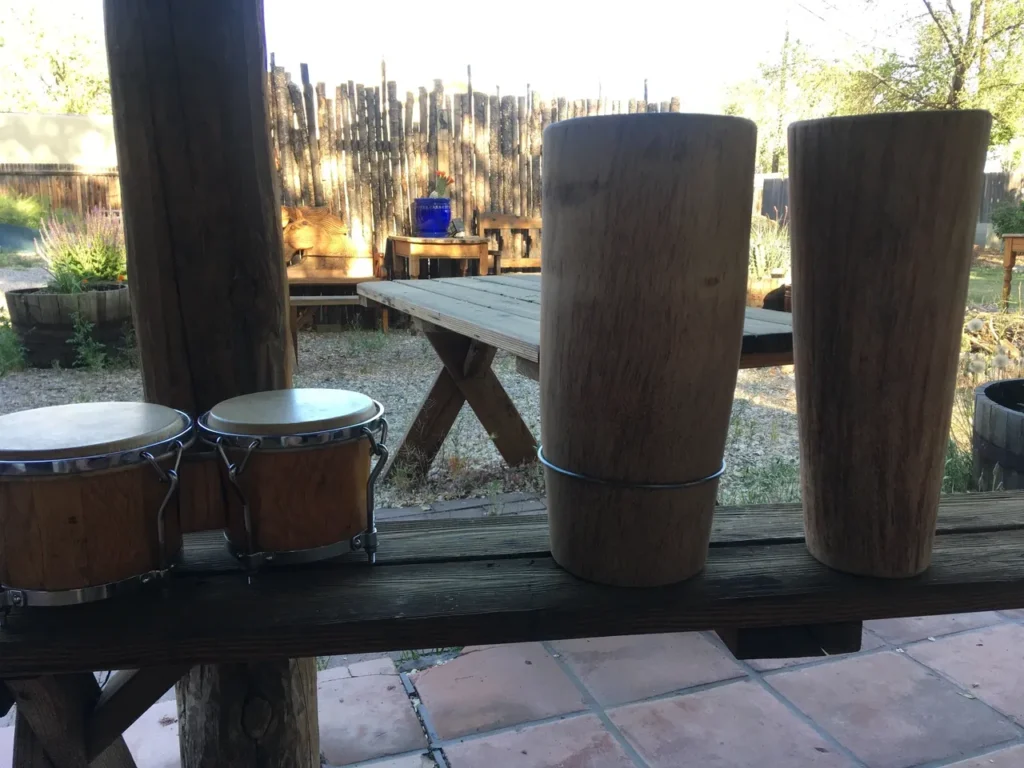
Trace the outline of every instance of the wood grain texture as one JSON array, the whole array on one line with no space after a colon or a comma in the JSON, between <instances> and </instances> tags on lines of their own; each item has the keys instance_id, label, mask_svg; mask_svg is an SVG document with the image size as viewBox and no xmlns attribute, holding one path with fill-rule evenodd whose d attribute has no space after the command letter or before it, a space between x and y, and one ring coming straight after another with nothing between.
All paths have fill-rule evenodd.
<instances>
[{"instance_id":1,"label":"wood grain texture","mask_svg":"<svg viewBox=\"0 0 1024 768\"><path fill-rule=\"evenodd\" d=\"M361 440L332 446L276 451L254 451L239 481L249 502L253 531L253 551L286 551L324 546L344 541L365 530L367 514L366 496L370 467L369 440ZM242 507L236 495L232 494L228 499L227 532L233 544L243 551L248 551ZM244 454L240 451L228 451L233 463L241 461Z\"/></svg>"},{"instance_id":2,"label":"wood grain texture","mask_svg":"<svg viewBox=\"0 0 1024 768\"><path fill-rule=\"evenodd\" d=\"M97 756L90 755L87 748L88 730L88 717L100 695L100 687L91 672L79 672L75 674L6 681L7 688L14 694L17 705L17 719L24 719L34 735L39 747L55 768L135 768L135 763L122 737L118 733ZM44 766L34 744L26 744L29 760L19 762L19 748L16 742L14 766Z\"/></svg>"},{"instance_id":3,"label":"wood grain texture","mask_svg":"<svg viewBox=\"0 0 1024 768\"><path fill-rule=\"evenodd\" d=\"M279 768L283 766L320 766L319 737L316 704L316 667L301 660L280 660L261 664L230 664L217 667L197 666L192 669L177 689L182 766L244 766L248 768ZM215 716L211 716L205 701L193 694L200 693L212 694L217 702Z\"/></svg>"},{"instance_id":4,"label":"wood grain texture","mask_svg":"<svg viewBox=\"0 0 1024 768\"><path fill-rule=\"evenodd\" d=\"M712 475L721 465L742 342L756 128L752 122L736 118L670 114L654 116L607 116L552 125L544 133L542 318L541 415L545 456L561 468L604 480L631 483L676 483ZM553 558L572 573L595 581L625 586L653 586L687 579L703 568L718 482L672 491L611 488L546 470Z\"/></svg>"},{"instance_id":5,"label":"wood grain texture","mask_svg":"<svg viewBox=\"0 0 1024 768\"><path fill-rule=\"evenodd\" d=\"M266 66L262 0L229 0L213 5L197 0L159 0L142 6L132 0L105 0L104 11L116 145L119 159L131 287L146 399L179 408L194 416L233 396L291 386L292 353L279 201L275 196L263 76ZM222 712L240 709L247 686L237 684L239 670L208 666L195 670L179 694L189 705L188 717L180 723L183 768L215 764L249 766L248 753L231 751L245 740L241 720L221 719ZM279 765L319 766L315 694L299 682L315 672L314 659L244 668L253 681L277 677L269 693L276 731L260 748L271 756L279 746ZM308 156L298 152L299 192L309 193ZM304 124L304 106L299 98L297 119ZM279 118L277 128L290 128L292 108L284 126ZM291 704L301 689L301 707Z\"/></svg>"},{"instance_id":6,"label":"wood grain texture","mask_svg":"<svg viewBox=\"0 0 1024 768\"><path fill-rule=\"evenodd\" d=\"M832 570L810 556L802 539L774 539L776 527L799 532L800 518L796 506L724 510L738 528L712 548L705 572L681 584L651 589L625 589L584 582L556 566L541 545L540 551L516 532L528 530L543 537L544 521L528 517L382 524L379 566L338 563L261 573L249 586L239 570L193 573L181 569L162 600L129 597L74 609L15 613L0 634L0 677L176 663L208 663L385 650L422 644L432 647L740 627L774 627L1024 607L1024 583L1019 564L1024 535L1018 494L978 494L945 502L931 569L914 579L896 581L854 576ZM403 530L402 544L392 540L391 530ZM418 549L423 559L404 557Z\"/></svg>"},{"instance_id":7,"label":"wood grain texture","mask_svg":"<svg viewBox=\"0 0 1024 768\"><path fill-rule=\"evenodd\" d=\"M177 497L168 505L165 518L165 549L161 558L156 515L168 488L147 463L130 467L78 475L31 478L0 478L0 583L17 589L68 590L109 583L161 569L161 562L169 564L182 546ZM173 463L170 459L161 462L165 469Z\"/></svg>"},{"instance_id":8,"label":"wood grain texture","mask_svg":"<svg viewBox=\"0 0 1024 768\"><path fill-rule=\"evenodd\" d=\"M928 567L943 472L975 224L991 118L987 112L889 114L794 123L789 129L793 271L794 339L803 496L808 548L824 564L853 573L897 578L916 575Z\"/></svg>"},{"instance_id":9,"label":"wood grain texture","mask_svg":"<svg viewBox=\"0 0 1024 768\"><path fill-rule=\"evenodd\" d=\"M168 667L148 667L144 669L118 671L111 677L103 688L95 707L89 715L85 726L87 755L92 759L103 753L123 732L152 706L184 675L189 671L189 667L183 665Z\"/></svg>"}]
</instances>

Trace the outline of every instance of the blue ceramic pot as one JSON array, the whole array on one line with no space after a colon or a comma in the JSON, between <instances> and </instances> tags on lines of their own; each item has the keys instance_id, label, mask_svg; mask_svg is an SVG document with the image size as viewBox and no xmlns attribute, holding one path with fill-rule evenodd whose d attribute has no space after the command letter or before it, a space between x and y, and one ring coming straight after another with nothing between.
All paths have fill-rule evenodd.
<instances>
[{"instance_id":1,"label":"blue ceramic pot","mask_svg":"<svg viewBox=\"0 0 1024 768\"><path fill-rule=\"evenodd\" d=\"M414 203L414 222L416 235L422 237L436 237L440 238L447 237L449 227L451 220L451 202L449 198L431 198L415 198Z\"/></svg>"}]
</instances>

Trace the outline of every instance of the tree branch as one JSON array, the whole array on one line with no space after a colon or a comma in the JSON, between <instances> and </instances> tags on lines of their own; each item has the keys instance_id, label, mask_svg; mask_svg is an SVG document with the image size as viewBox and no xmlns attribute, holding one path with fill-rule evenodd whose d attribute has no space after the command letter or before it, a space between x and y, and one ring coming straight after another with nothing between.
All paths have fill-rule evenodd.
<instances>
[{"instance_id":1,"label":"tree branch","mask_svg":"<svg viewBox=\"0 0 1024 768\"><path fill-rule=\"evenodd\" d=\"M922 0L932 19L946 43L954 64L957 60L958 56L952 41L949 35L940 20L938 15L935 11L930 0Z\"/></svg>"},{"instance_id":2,"label":"tree branch","mask_svg":"<svg viewBox=\"0 0 1024 768\"><path fill-rule=\"evenodd\" d=\"M1019 29L1024 28L1024 18L1020 21L1006 26L998 30L982 40L982 46L1003 34L1012 31Z\"/></svg>"}]
</instances>

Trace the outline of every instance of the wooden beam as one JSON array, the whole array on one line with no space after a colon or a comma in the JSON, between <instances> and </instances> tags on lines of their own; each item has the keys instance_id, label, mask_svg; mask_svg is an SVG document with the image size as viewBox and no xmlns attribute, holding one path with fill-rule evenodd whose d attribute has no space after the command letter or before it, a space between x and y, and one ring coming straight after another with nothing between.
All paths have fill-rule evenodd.
<instances>
[{"instance_id":1,"label":"wooden beam","mask_svg":"<svg viewBox=\"0 0 1024 768\"><path fill-rule=\"evenodd\" d=\"M91 671L72 674L5 681L17 701L17 719L24 719L53 768L87 768L91 765L97 768L135 768L135 763L122 737L118 734L111 739L106 749L92 757L87 751L88 717L100 695L100 688ZM30 756L25 759L24 765L42 765L36 746L27 738L24 748ZM16 754L15 766L21 767Z\"/></svg>"},{"instance_id":2,"label":"wooden beam","mask_svg":"<svg viewBox=\"0 0 1024 768\"><path fill-rule=\"evenodd\" d=\"M128 270L146 399L197 415L232 396L291 386L292 351L279 204L274 188L264 76L266 63L262 0L158 0L141 4L133 0L104 0L105 27L128 256ZM179 685L178 696L189 715L180 726L183 768L206 765L211 754L218 765L319 765L314 659L226 668L211 666L194 668ZM276 725L257 734L240 719L220 721L221 711L237 711L245 702L228 700L256 688L264 691L265 713ZM194 518L209 519L215 515L193 514ZM242 673L252 684L238 682ZM261 762L248 760L258 752Z\"/></svg>"},{"instance_id":3,"label":"wooden beam","mask_svg":"<svg viewBox=\"0 0 1024 768\"><path fill-rule=\"evenodd\" d=\"M89 717L86 728L87 739L87 753L91 760L100 754L143 714L190 669L187 665L168 667L150 667L142 669L116 671L104 687L94 710Z\"/></svg>"},{"instance_id":4,"label":"wooden beam","mask_svg":"<svg viewBox=\"0 0 1024 768\"><path fill-rule=\"evenodd\" d=\"M821 656L855 652L860 650L864 623L858 621L825 624L813 624L784 627L732 628L716 630L716 633L737 659L797 658Z\"/></svg>"},{"instance_id":5,"label":"wooden beam","mask_svg":"<svg viewBox=\"0 0 1024 768\"><path fill-rule=\"evenodd\" d=\"M1018 564L1024 547L1024 513L1019 494L976 494L944 501L931 569L914 579L892 580L852 576L831 570L809 556L802 539L799 506L723 510L723 525L714 533L706 570L691 580L671 587L626 590L580 581L556 566L547 554L547 521L542 517L496 517L466 520L381 523L377 567L351 562L264 573L250 586L212 534L201 534L210 557L187 558L162 596L146 595L61 611L14 612L0 635L0 676L178 663L209 663L376 651L417 645L443 646L714 629L780 627L1024 607L1024 577Z\"/></svg>"}]
</instances>

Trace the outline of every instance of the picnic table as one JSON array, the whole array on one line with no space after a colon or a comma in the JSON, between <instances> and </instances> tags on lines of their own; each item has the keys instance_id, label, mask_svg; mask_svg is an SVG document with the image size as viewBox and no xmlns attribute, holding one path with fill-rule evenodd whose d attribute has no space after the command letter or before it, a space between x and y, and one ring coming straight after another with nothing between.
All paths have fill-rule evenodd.
<instances>
[{"instance_id":1,"label":"picnic table","mask_svg":"<svg viewBox=\"0 0 1024 768\"><path fill-rule=\"evenodd\" d=\"M356 290L365 299L411 315L420 322L443 365L384 473L398 464L417 477L425 474L453 425L463 404L468 401L505 461L514 466L536 460L536 441L490 367L498 349L515 355L517 371L535 380L539 380L540 341L540 274L527 274L426 280L362 283ZM756 368L792 364L792 317L786 313L747 307L745 319L740 368Z\"/></svg>"}]
</instances>

